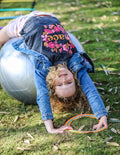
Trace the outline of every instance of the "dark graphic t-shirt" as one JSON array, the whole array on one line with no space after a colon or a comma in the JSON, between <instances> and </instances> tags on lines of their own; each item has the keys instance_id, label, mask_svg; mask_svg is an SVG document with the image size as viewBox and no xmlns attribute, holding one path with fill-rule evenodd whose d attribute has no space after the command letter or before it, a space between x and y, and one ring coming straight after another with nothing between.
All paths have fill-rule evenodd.
<instances>
[{"instance_id":1,"label":"dark graphic t-shirt","mask_svg":"<svg viewBox=\"0 0 120 155\"><path fill-rule=\"evenodd\" d=\"M61 25L55 24L51 24L53 25L44 25L44 28L42 36L41 34L42 40L42 46L43 54L46 55L53 64L56 65L59 63L63 63L67 62L76 51L76 49L72 42L71 41L70 37L69 36L65 30Z\"/></svg>"},{"instance_id":2,"label":"dark graphic t-shirt","mask_svg":"<svg viewBox=\"0 0 120 155\"><path fill-rule=\"evenodd\" d=\"M27 21L21 32L21 36L22 35L25 42L29 48L34 50L48 57L52 64L55 65L64 63L68 63L69 59L73 56L73 54L77 52L77 50L76 48L71 41L71 40L68 34L64 28L61 25L58 19L54 17L33 17Z\"/></svg>"}]
</instances>

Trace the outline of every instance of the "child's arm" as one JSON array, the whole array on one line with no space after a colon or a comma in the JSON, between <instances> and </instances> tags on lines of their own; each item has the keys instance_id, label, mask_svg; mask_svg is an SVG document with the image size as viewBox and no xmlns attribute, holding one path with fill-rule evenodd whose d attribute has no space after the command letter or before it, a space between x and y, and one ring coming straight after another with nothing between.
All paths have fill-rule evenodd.
<instances>
[{"instance_id":1,"label":"child's arm","mask_svg":"<svg viewBox=\"0 0 120 155\"><path fill-rule=\"evenodd\" d=\"M83 69L78 72L78 77L80 80L80 84L83 91L85 95L86 95L91 107L93 112L96 116L99 120L100 119L99 123L92 128L97 129L99 129L103 124L107 129L107 112L105 108L104 104L96 88L88 74L86 70L87 69Z\"/></svg>"},{"instance_id":2,"label":"child's arm","mask_svg":"<svg viewBox=\"0 0 120 155\"><path fill-rule=\"evenodd\" d=\"M0 30L0 47L10 39L10 38L7 33L7 26L4 27L4 28Z\"/></svg>"},{"instance_id":3,"label":"child's arm","mask_svg":"<svg viewBox=\"0 0 120 155\"><path fill-rule=\"evenodd\" d=\"M81 87L88 100L90 105L92 109L94 114L95 114L98 119L100 119L102 116L107 115L107 111L106 110L103 102L100 96L100 95L97 90L95 86L87 72L86 69L83 69L79 71L78 74L78 79L79 77Z\"/></svg>"},{"instance_id":4,"label":"child's arm","mask_svg":"<svg viewBox=\"0 0 120 155\"><path fill-rule=\"evenodd\" d=\"M72 130L73 128L69 126L61 126L60 128L56 129L53 127L53 123L52 120L45 120L44 123L46 128L48 132L49 133L56 134L60 133L64 133L66 129L67 130L68 128L68 130Z\"/></svg>"}]
</instances>

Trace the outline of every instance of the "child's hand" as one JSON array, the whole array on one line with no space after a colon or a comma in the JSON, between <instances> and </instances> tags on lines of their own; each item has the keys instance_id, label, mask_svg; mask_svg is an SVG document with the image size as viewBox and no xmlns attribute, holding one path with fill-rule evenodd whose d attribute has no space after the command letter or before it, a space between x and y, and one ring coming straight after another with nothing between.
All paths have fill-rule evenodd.
<instances>
[{"instance_id":1,"label":"child's hand","mask_svg":"<svg viewBox=\"0 0 120 155\"><path fill-rule=\"evenodd\" d=\"M46 128L48 132L49 133L56 134L61 133L65 133L65 130L69 130L74 129L72 127L68 126L61 126L61 127L56 129L54 128L52 120L45 120L44 123Z\"/></svg>"},{"instance_id":2,"label":"child's hand","mask_svg":"<svg viewBox=\"0 0 120 155\"><path fill-rule=\"evenodd\" d=\"M65 133L66 130L73 130L73 128L69 126L61 126L60 128L56 129L52 129L51 132L48 133L51 133L56 134L61 133Z\"/></svg>"},{"instance_id":3,"label":"child's hand","mask_svg":"<svg viewBox=\"0 0 120 155\"><path fill-rule=\"evenodd\" d=\"M104 124L105 128L108 128L107 119L107 117L106 116L102 116L100 119L99 123L93 126L93 130L97 130L100 129Z\"/></svg>"}]
</instances>

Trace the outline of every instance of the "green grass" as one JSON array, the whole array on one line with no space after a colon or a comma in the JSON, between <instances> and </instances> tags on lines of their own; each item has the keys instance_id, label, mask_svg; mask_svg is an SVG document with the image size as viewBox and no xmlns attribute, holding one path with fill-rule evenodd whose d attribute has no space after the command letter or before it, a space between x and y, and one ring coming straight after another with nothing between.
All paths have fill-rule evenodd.
<instances>
[{"instance_id":1,"label":"green grass","mask_svg":"<svg viewBox=\"0 0 120 155\"><path fill-rule=\"evenodd\" d=\"M96 85L101 96L106 106L110 106L108 118L109 128L98 133L82 134L78 134L67 132L64 134L58 134L56 135L48 134L41 119L41 116L37 105L29 105L24 108L22 103L12 98L0 87L0 112L7 112L3 114L0 113L0 155L17 155L21 154L26 155L56 155L54 154L63 155L118 155L120 150L120 146L113 146L117 143L120 145L120 127L120 123L111 123L109 118L115 118L120 119L120 75L118 74L120 71L120 44L112 41L120 39L120 4L119 0L111 0L106 1L102 0L75 0L77 1L67 0L56 1L52 0L39 0L35 8L38 10L54 13L59 19L64 26L67 31L71 32L82 42L89 40L89 42L83 45L85 50L93 60L95 65L96 71L95 73L90 75L94 82L100 83L100 86ZM54 124L56 128L62 125L71 117L79 113L80 112L73 112L58 114L54 114ZM76 120L72 125L77 129L84 124L93 124L93 121L89 119L83 120ZM24 4L24 3L19 4L15 3L11 5L12 4L1 5L0 7L26 7L30 7L29 3ZM0 12L0 16L8 16L17 14L22 13L18 12ZM101 65L105 65L106 69L111 70L113 74L106 75ZM0 20L0 26L5 26L10 20ZM119 133L115 133L111 131L112 128L116 129ZM113 138L108 141L109 143L106 142L110 136ZM23 12L24 15L28 12Z\"/></svg>"}]
</instances>

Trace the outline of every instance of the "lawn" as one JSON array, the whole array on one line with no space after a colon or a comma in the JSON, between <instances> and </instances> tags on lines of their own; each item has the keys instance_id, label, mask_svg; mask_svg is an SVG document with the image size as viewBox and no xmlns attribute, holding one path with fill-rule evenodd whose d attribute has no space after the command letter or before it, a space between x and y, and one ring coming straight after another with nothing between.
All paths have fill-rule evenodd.
<instances>
[{"instance_id":1,"label":"lawn","mask_svg":"<svg viewBox=\"0 0 120 155\"><path fill-rule=\"evenodd\" d=\"M92 59L94 63L96 72L89 74L96 86L105 104L105 106L108 111L108 120L109 128L97 133L81 134L72 133L67 131L65 134L48 134L46 130L43 122L37 105L30 105L24 106L24 104L12 98L0 87L0 155L17 155L21 154L26 155L69 155L119 155L120 149L120 78L120 0L110 0L106 1L102 0L62 0L58 1L50 0L38 0L35 9L38 10L54 13L59 19L67 31L73 33L80 42L82 43L85 50ZM78 111L71 111L67 113L64 112L59 114L54 113L54 124L56 128L62 125L71 117L75 115L81 113ZM93 119L87 119L82 120L76 120L73 125L73 126L78 128L83 125L88 126L88 124L93 124ZM27 3L0 4L0 8L6 7L30 7L30 4L26 2ZM11 16L29 13L24 11L18 11L14 12L0 12L0 16ZM6 25L10 20L0 20L0 26Z\"/></svg>"}]
</instances>

